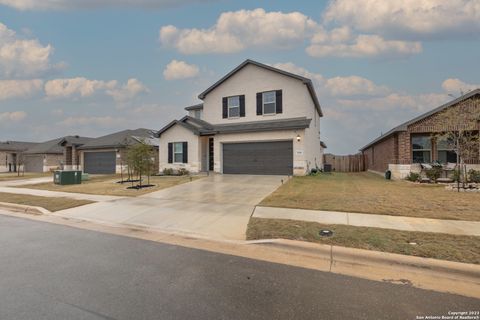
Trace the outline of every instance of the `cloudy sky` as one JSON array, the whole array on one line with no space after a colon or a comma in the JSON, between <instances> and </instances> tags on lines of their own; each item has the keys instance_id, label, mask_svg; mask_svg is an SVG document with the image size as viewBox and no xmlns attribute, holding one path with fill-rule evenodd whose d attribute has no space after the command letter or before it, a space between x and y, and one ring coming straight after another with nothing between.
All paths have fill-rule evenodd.
<instances>
[{"instance_id":1,"label":"cloudy sky","mask_svg":"<svg viewBox=\"0 0 480 320\"><path fill-rule=\"evenodd\" d=\"M309 77L314 81L325 116L322 121L322 139L327 143L329 152L340 154L353 153L372 139L396 125L445 102L461 93L480 86L480 0L364 0L359 7L359 0L315 1L144 0L0 0L0 140L26 140L39 141L72 134L95 136L127 128L145 127L155 129L184 114L184 107L198 102L197 95L245 59L249 58Z\"/></svg>"}]
</instances>

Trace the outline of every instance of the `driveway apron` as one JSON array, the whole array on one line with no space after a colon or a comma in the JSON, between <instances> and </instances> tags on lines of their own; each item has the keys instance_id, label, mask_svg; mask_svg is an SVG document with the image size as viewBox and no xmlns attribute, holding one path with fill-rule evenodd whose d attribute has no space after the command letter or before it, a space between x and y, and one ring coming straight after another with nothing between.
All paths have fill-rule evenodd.
<instances>
[{"instance_id":1,"label":"driveway apron","mask_svg":"<svg viewBox=\"0 0 480 320\"><path fill-rule=\"evenodd\" d=\"M104 223L145 227L161 231L204 237L215 239L244 240L248 222L256 204L279 187L286 178L279 176L229 175L210 175L208 177L134 198L125 198L101 202L57 212L56 215Z\"/></svg>"}]
</instances>

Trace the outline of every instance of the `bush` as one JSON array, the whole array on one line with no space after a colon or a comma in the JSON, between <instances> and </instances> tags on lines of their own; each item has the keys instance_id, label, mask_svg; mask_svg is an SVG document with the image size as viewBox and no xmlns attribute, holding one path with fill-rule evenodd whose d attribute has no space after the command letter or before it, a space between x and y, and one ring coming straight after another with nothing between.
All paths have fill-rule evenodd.
<instances>
[{"instance_id":1,"label":"bush","mask_svg":"<svg viewBox=\"0 0 480 320\"><path fill-rule=\"evenodd\" d=\"M405 179L409 181L414 182L419 181L420 177L420 173L410 172Z\"/></svg>"},{"instance_id":2,"label":"bush","mask_svg":"<svg viewBox=\"0 0 480 320\"><path fill-rule=\"evenodd\" d=\"M169 175L173 175L174 171L172 168L164 168L163 170L163 174L168 176Z\"/></svg>"},{"instance_id":3,"label":"bush","mask_svg":"<svg viewBox=\"0 0 480 320\"><path fill-rule=\"evenodd\" d=\"M427 169L426 172L426 176L431 180L436 183L437 179L441 176L442 170L442 168L440 167L436 167L436 166L429 169Z\"/></svg>"},{"instance_id":4,"label":"bush","mask_svg":"<svg viewBox=\"0 0 480 320\"><path fill-rule=\"evenodd\" d=\"M181 176L185 175L189 175L190 172L188 172L190 171L184 168L179 168L181 169L178 169L177 173L179 173L177 174Z\"/></svg>"},{"instance_id":5,"label":"bush","mask_svg":"<svg viewBox=\"0 0 480 320\"><path fill-rule=\"evenodd\" d=\"M480 183L480 170L477 170L471 169L468 171L469 181L471 182Z\"/></svg>"},{"instance_id":6,"label":"bush","mask_svg":"<svg viewBox=\"0 0 480 320\"><path fill-rule=\"evenodd\" d=\"M453 171L452 178L454 182L456 182L460 181L461 173L459 169L454 169Z\"/></svg>"}]
</instances>

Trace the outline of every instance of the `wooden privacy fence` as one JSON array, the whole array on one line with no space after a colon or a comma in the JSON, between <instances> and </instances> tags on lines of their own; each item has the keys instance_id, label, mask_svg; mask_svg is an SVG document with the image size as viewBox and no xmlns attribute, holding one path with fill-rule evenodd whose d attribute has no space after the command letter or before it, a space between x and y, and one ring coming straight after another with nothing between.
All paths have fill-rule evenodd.
<instances>
[{"instance_id":1,"label":"wooden privacy fence","mask_svg":"<svg viewBox=\"0 0 480 320\"><path fill-rule=\"evenodd\" d=\"M361 154L351 155L342 155L324 154L324 164L330 164L332 168L332 171L339 172L357 172L366 171L366 166L367 162L366 159L366 155Z\"/></svg>"}]
</instances>

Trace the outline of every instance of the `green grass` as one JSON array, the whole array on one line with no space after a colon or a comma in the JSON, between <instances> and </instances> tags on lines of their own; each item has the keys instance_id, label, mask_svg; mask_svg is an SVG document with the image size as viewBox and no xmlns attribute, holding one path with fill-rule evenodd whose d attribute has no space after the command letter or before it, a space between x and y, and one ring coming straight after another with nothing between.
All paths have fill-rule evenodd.
<instances>
[{"instance_id":1,"label":"green grass","mask_svg":"<svg viewBox=\"0 0 480 320\"><path fill-rule=\"evenodd\" d=\"M264 206L351 212L405 216L441 219L480 221L480 211L478 205L480 201L480 193L459 193L448 191L441 185L430 185L418 184L405 181L391 181L372 173L362 172L364 173L341 173L323 174L316 176L294 177L261 202L260 205Z\"/></svg>"},{"instance_id":2,"label":"green grass","mask_svg":"<svg viewBox=\"0 0 480 320\"><path fill-rule=\"evenodd\" d=\"M51 182L36 184L32 184L17 186L21 188L37 189L44 190L57 191L100 195L123 196L137 196L153 192L184 183L190 182L190 176L154 176L150 178L150 183L155 186L138 190L132 189L126 189L133 184L129 183L119 184L121 183L116 183L121 180L120 175L103 175L101 176L91 176L90 180L81 182L83 184L75 185L57 185ZM200 177L192 177L192 181L197 179ZM143 183L146 184L148 180L144 179Z\"/></svg>"},{"instance_id":3,"label":"green grass","mask_svg":"<svg viewBox=\"0 0 480 320\"><path fill-rule=\"evenodd\" d=\"M4 202L18 204L35 206L42 207L52 212L71 208L81 206L87 204L93 203L92 201L84 200L80 200L61 197L46 197L30 195L18 194L6 193L0 192L0 202Z\"/></svg>"},{"instance_id":4,"label":"green grass","mask_svg":"<svg viewBox=\"0 0 480 320\"><path fill-rule=\"evenodd\" d=\"M469 263L480 264L480 237L470 236L459 236L436 233L412 232L375 228L340 225L327 225L317 223L291 220L251 218L247 230L247 239L252 240L281 238L313 242L317 243L363 249L423 257ZM323 229L332 230L335 234L331 237L321 237L318 232ZM413 242L417 245L409 244Z\"/></svg>"}]
</instances>

